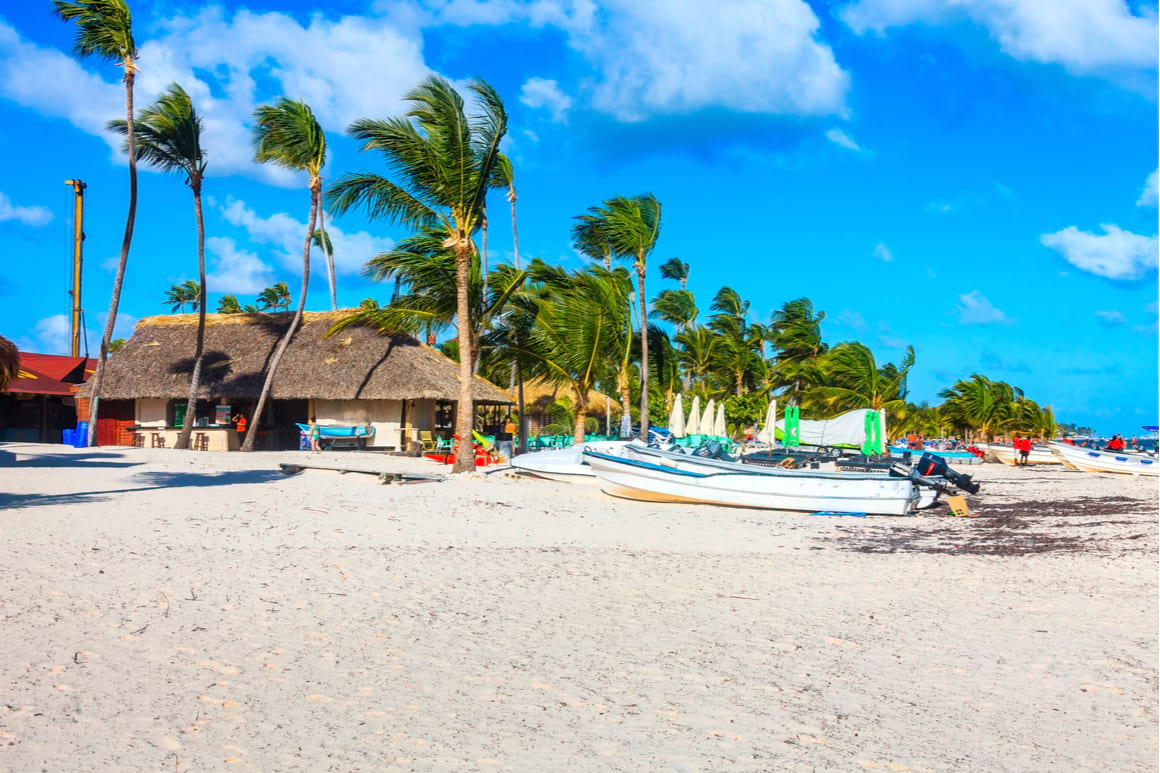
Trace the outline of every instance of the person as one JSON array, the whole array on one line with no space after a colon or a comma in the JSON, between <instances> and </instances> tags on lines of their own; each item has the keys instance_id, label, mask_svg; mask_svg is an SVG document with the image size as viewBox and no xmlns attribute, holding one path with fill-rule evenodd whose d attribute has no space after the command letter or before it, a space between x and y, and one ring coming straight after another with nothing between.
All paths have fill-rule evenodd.
<instances>
[{"instance_id":1,"label":"person","mask_svg":"<svg viewBox=\"0 0 1160 773\"><path fill-rule=\"evenodd\" d=\"M517 431L517 427L510 414L505 417L502 427L496 436L496 447L498 455L505 460L511 460L513 456L513 437Z\"/></svg>"},{"instance_id":2,"label":"person","mask_svg":"<svg viewBox=\"0 0 1160 773\"><path fill-rule=\"evenodd\" d=\"M242 439L247 427L247 421L244 415L240 411L237 415L233 416L231 420L235 425L236 431L240 441Z\"/></svg>"},{"instance_id":3,"label":"person","mask_svg":"<svg viewBox=\"0 0 1160 773\"><path fill-rule=\"evenodd\" d=\"M1028 465L1029 456L1031 449L1031 440L1029 436L1021 438L1020 436L1016 435L1013 442L1014 449L1018 454L1018 463L1024 466Z\"/></svg>"},{"instance_id":4,"label":"person","mask_svg":"<svg viewBox=\"0 0 1160 773\"><path fill-rule=\"evenodd\" d=\"M320 429L315 416L311 416L309 425L310 429L310 436L311 450L314 452L319 452L322 450L320 442Z\"/></svg>"},{"instance_id":5,"label":"person","mask_svg":"<svg viewBox=\"0 0 1160 773\"><path fill-rule=\"evenodd\" d=\"M1122 438L1119 434L1115 434L1111 440L1107 443L1107 449L1111 451L1122 451L1124 448L1124 442Z\"/></svg>"}]
</instances>

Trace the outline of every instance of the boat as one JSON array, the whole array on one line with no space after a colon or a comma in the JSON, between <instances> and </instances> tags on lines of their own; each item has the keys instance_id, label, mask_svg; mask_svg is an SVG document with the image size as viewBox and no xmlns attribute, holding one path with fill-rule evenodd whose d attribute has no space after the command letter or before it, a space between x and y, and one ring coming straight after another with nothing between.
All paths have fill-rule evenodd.
<instances>
[{"instance_id":1,"label":"boat","mask_svg":"<svg viewBox=\"0 0 1160 773\"><path fill-rule=\"evenodd\" d=\"M1160 464L1154 455L1121 451L1112 451L1074 446L1064 443L1049 443L1051 450L1061 462L1073 468L1089 472L1129 474L1133 475L1160 476Z\"/></svg>"},{"instance_id":2,"label":"boat","mask_svg":"<svg viewBox=\"0 0 1160 773\"><path fill-rule=\"evenodd\" d=\"M634 458L585 449L583 458L594 471L602 490L610 495L642 501L700 503L777 510L813 512L825 511L890 515L904 515L915 512L920 499L919 488L910 478L856 473L821 473L805 470L785 471L781 474L745 470L683 469Z\"/></svg>"},{"instance_id":3,"label":"boat","mask_svg":"<svg viewBox=\"0 0 1160 773\"><path fill-rule=\"evenodd\" d=\"M948 464L963 465L983 464L984 458L966 450L948 450L926 447L920 450L907 448L899 446L890 446L887 450L894 457L904 457L908 453L916 458L925 453L937 456L945 460Z\"/></svg>"},{"instance_id":4,"label":"boat","mask_svg":"<svg viewBox=\"0 0 1160 773\"><path fill-rule=\"evenodd\" d=\"M586 447L605 453L614 454L621 453L623 448L632 441L601 441L563 448L516 455L511 461L511 466L519 473L535 477L564 482L595 486L597 482L594 470L584 461L583 452Z\"/></svg>"},{"instance_id":5,"label":"boat","mask_svg":"<svg viewBox=\"0 0 1160 773\"><path fill-rule=\"evenodd\" d=\"M786 468L747 463L639 445L626 446L624 453L630 458L637 458L681 470L697 471L707 469L779 476L798 477L805 475L832 477L838 479L848 479L863 480L869 477L892 477L888 468L871 472L848 472L832 469L804 468ZM893 477L909 477L919 485L919 501L916 509L925 509L936 504L940 493L948 489L947 481L940 477L910 476L908 470Z\"/></svg>"},{"instance_id":6,"label":"boat","mask_svg":"<svg viewBox=\"0 0 1160 773\"><path fill-rule=\"evenodd\" d=\"M976 446L990 456L1002 463L1008 465L1015 466L1017 462L1017 453L1012 446L995 444L977 443ZM1062 464L1061 459L1055 455L1049 447L1040 445L1034 445L1028 457L1028 464Z\"/></svg>"}]
</instances>

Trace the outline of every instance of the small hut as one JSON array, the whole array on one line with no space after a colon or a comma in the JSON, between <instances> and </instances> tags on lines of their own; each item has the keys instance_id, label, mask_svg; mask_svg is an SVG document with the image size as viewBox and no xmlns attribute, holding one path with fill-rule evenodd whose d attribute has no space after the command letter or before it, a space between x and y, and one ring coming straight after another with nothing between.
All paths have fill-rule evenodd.
<instances>
[{"instance_id":1,"label":"small hut","mask_svg":"<svg viewBox=\"0 0 1160 773\"><path fill-rule=\"evenodd\" d=\"M540 380L535 380L524 383L525 410L527 417L527 431L530 436L538 435L543 428L554 422L550 406L562 398L566 398L572 405L576 401L573 391L567 387ZM619 400L594 390L589 390L585 416L597 419L602 432L609 428L611 433L615 433L622 410Z\"/></svg>"},{"instance_id":2,"label":"small hut","mask_svg":"<svg viewBox=\"0 0 1160 773\"><path fill-rule=\"evenodd\" d=\"M448 437L453 431L458 389L458 364L407 335L383 335L361 326L327 336L329 329L350 311L306 313L280 364L260 426L253 426L253 413L262 388L268 363L294 314L207 314L204 354L195 431L223 429L231 431L215 447L237 447L231 418L244 415L259 447L269 449L299 447L299 427L314 417L323 426L360 426L371 430L366 445L389 450L409 449L423 430ZM108 359L102 387L99 423L107 416L124 424L122 428L175 435L184 423L197 330L197 314L154 316L141 320L125 346ZM472 393L477 404L511 404L511 397L485 380L476 377ZM131 442L131 435L122 435L122 442Z\"/></svg>"}]
</instances>

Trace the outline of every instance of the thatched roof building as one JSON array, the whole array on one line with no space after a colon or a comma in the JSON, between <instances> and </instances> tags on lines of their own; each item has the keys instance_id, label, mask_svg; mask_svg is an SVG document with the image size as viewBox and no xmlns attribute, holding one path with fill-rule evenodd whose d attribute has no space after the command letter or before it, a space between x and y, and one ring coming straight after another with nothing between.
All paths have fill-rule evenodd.
<instances>
[{"instance_id":1,"label":"thatched roof building","mask_svg":"<svg viewBox=\"0 0 1160 773\"><path fill-rule=\"evenodd\" d=\"M545 410L550 404L563 397L572 402L575 400L572 390L566 387L540 380L533 380L524 383L524 398L529 410ZM607 410L614 415L620 415L622 407L618 399L594 390L589 390L586 415L603 416Z\"/></svg>"},{"instance_id":2,"label":"thatched roof building","mask_svg":"<svg viewBox=\"0 0 1160 773\"><path fill-rule=\"evenodd\" d=\"M272 400L324 399L329 400L458 400L458 365L439 352L407 336L379 334L369 328L351 328L328 338L324 333L347 312L305 312L303 322L282 359L271 390ZM107 360L101 399L187 398L197 331L197 314L154 316L141 320L126 345ZM257 399L263 385L265 369L293 316L291 312L268 314L208 314L200 395L204 399ZM477 377L473 390L476 403L512 403L512 397L488 382ZM85 386L80 394L87 397L92 388Z\"/></svg>"},{"instance_id":3,"label":"thatched roof building","mask_svg":"<svg viewBox=\"0 0 1160 773\"><path fill-rule=\"evenodd\" d=\"M0 392L5 391L10 383L17 377L20 362L19 353L15 345L5 337L0 336Z\"/></svg>"}]
</instances>

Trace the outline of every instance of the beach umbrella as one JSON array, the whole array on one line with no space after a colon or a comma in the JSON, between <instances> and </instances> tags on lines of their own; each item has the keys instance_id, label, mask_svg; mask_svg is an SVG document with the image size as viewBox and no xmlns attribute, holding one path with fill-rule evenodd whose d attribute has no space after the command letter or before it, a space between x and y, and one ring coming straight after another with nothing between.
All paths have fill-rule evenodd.
<instances>
[{"instance_id":1,"label":"beach umbrella","mask_svg":"<svg viewBox=\"0 0 1160 773\"><path fill-rule=\"evenodd\" d=\"M717 406L717 410L712 434L717 437L724 438L727 436L727 431L724 404L722 403Z\"/></svg>"},{"instance_id":2,"label":"beach umbrella","mask_svg":"<svg viewBox=\"0 0 1160 773\"><path fill-rule=\"evenodd\" d=\"M700 433L704 435L711 435L713 432L713 426L715 419L715 412L716 406L715 399L711 398L708 403L700 419Z\"/></svg>"},{"instance_id":3,"label":"beach umbrella","mask_svg":"<svg viewBox=\"0 0 1160 773\"><path fill-rule=\"evenodd\" d=\"M757 439L771 446L775 445L776 439L776 431L777 409L776 400L771 400L767 408L764 425L757 435Z\"/></svg>"},{"instance_id":4,"label":"beach umbrella","mask_svg":"<svg viewBox=\"0 0 1160 773\"><path fill-rule=\"evenodd\" d=\"M694 394L690 413L686 424L685 429L687 435L695 435L701 433L700 420L700 397Z\"/></svg>"},{"instance_id":5,"label":"beach umbrella","mask_svg":"<svg viewBox=\"0 0 1160 773\"><path fill-rule=\"evenodd\" d=\"M682 401L682 394L677 394L674 400L670 414L668 425L669 430L673 438L680 438L685 436L685 426Z\"/></svg>"}]
</instances>

